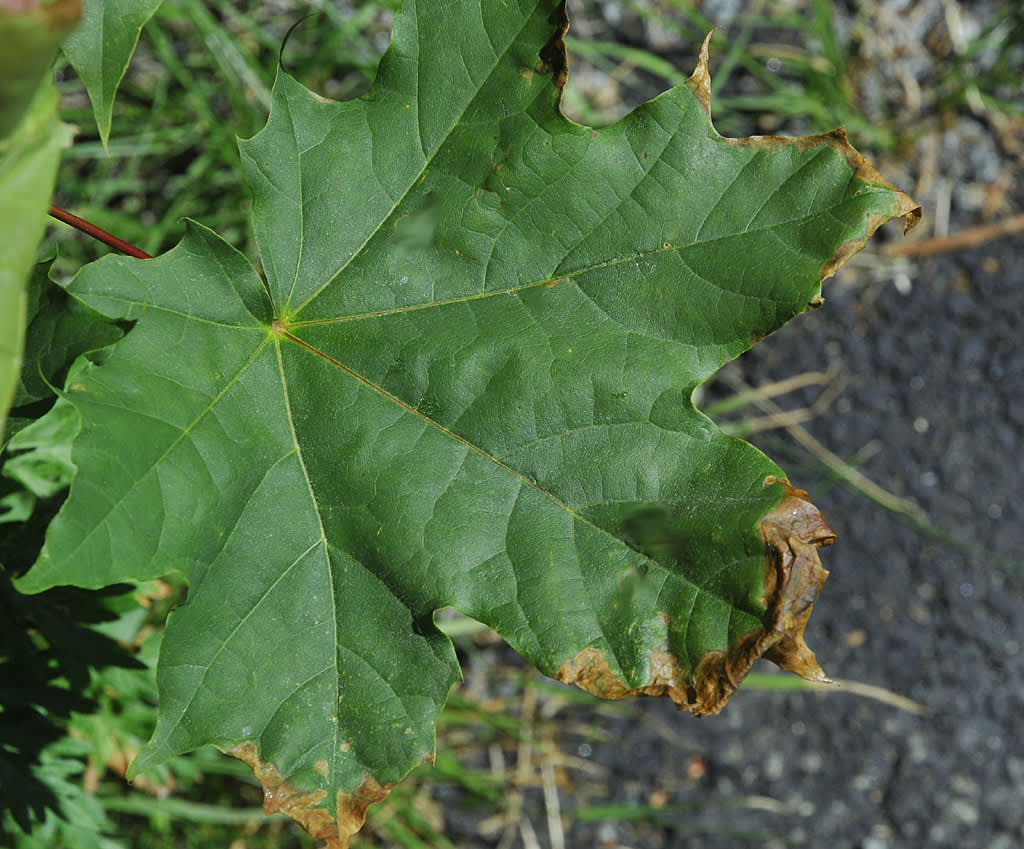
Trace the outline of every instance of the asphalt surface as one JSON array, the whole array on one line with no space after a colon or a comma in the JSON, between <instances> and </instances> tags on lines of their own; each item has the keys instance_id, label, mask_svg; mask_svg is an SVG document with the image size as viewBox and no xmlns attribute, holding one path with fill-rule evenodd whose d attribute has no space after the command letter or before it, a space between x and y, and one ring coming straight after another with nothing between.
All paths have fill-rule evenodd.
<instances>
[{"instance_id":1,"label":"asphalt surface","mask_svg":"<svg viewBox=\"0 0 1024 849\"><path fill-rule=\"evenodd\" d=\"M851 849L1017 849L1024 846L1024 554L1021 550L1024 508L1018 493L1024 474L1024 233L969 248L901 261L881 255L889 231L826 286L824 309L799 317L729 367L731 377L756 387L806 372L829 370L841 390L804 428L822 445L841 458L859 458L859 469L877 485L922 507L931 526L924 530L835 480L815 458L780 429L753 438L814 500L840 538L821 558L831 573L807 629L807 639L828 674L900 693L924 707L922 715L839 688L830 694L741 690L719 716L697 720L653 699L639 703L622 719L607 721L609 738L584 750L603 768L602 799L653 807L645 823L615 820L573 825L565 836L566 846L727 849L810 847ZM963 114L939 132L922 132L916 146L880 163L881 170L925 206L925 235L945 235L1005 218L1024 209L1021 150L985 120ZM910 42L902 47L908 66L880 65L859 83L884 89L887 74L915 75L923 90L942 72L931 55ZM862 23L897 13L923 33L942 30L941 10L924 1L903 12L886 2L858 5ZM823 390L820 386L778 400L788 410L813 402ZM595 804L584 785L576 784L562 806ZM995 12L949 3L967 25L972 11L987 21ZM929 120L923 105L919 128Z\"/></svg>"}]
</instances>

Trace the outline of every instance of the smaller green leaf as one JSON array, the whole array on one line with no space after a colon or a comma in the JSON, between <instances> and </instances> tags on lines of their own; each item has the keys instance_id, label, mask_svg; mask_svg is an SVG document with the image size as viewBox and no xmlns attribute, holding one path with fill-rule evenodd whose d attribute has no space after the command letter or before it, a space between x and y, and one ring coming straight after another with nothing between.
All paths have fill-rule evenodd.
<instances>
[{"instance_id":1,"label":"smaller green leaf","mask_svg":"<svg viewBox=\"0 0 1024 849\"><path fill-rule=\"evenodd\" d=\"M68 487L76 469L71 461L71 444L79 429L78 416L69 402L61 398L50 415L44 416L18 432L7 445L9 452L24 452L8 458L0 471L3 476L14 480L21 484L26 491L39 498L48 498Z\"/></svg>"},{"instance_id":2,"label":"smaller green leaf","mask_svg":"<svg viewBox=\"0 0 1024 849\"><path fill-rule=\"evenodd\" d=\"M5 45L0 55L0 152L4 140L20 123L50 67L62 40L78 21L80 13L80 0L0 0L0 44Z\"/></svg>"},{"instance_id":3,"label":"smaller green leaf","mask_svg":"<svg viewBox=\"0 0 1024 849\"><path fill-rule=\"evenodd\" d=\"M25 282L33 265L38 244L42 236L61 151L71 140L71 128L57 121L57 93L51 81L44 81L38 88L26 113L12 134L0 141L0 233L4 234L0 248L0 434L20 375L26 311Z\"/></svg>"},{"instance_id":4,"label":"smaller green leaf","mask_svg":"<svg viewBox=\"0 0 1024 849\"><path fill-rule=\"evenodd\" d=\"M85 0L81 26L63 44L63 52L84 83L93 106L94 115L102 142L106 147L110 133L115 95L137 45L142 28L161 4L161 0Z\"/></svg>"}]
</instances>

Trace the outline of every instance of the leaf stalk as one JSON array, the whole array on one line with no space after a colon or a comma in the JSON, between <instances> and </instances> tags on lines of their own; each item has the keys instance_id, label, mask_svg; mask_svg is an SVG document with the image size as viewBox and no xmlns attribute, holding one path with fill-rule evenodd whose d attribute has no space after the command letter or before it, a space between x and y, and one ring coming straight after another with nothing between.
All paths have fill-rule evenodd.
<instances>
[{"instance_id":1,"label":"leaf stalk","mask_svg":"<svg viewBox=\"0 0 1024 849\"><path fill-rule=\"evenodd\" d=\"M130 256L142 259L152 259L153 256L91 223L55 205L51 204L49 208L49 215L79 230L120 252Z\"/></svg>"}]
</instances>

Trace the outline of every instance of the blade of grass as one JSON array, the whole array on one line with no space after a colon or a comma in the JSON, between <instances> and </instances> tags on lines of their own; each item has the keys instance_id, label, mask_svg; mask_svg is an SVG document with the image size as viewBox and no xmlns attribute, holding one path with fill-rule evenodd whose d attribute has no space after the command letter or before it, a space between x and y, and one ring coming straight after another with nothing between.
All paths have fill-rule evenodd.
<instances>
[{"instance_id":1,"label":"blade of grass","mask_svg":"<svg viewBox=\"0 0 1024 849\"><path fill-rule=\"evenodd\" d=\"M432 783L439 781L449 781L459 785L472 795L493 804L502 801L503 797L502 789L491 773L470 769L464 766L454 754L448 750L438 749L435 762L428 772Z\"/></svg>"},{"instance_id":2,"label":"blade of grass","mask_svg":"<svg viewBox=\"0 0 1024 849\"><path fill-rule=\"evenodd\" d=\"M617 804L595 805L578 808L574 812L574 818L580 823L592 823L605 821L618 822L642 822L662 828L689 834L698 834L757 842L756 846L775 837L772 833L763 830L733 829L693 821L693 814L707 804L695 802L691 805L668 805L664 806ZM786 811L785 805L778 803L779 810L774 810L760 802L760 797L747 797L736 800L733 804L721 807L768 811L772 813L782 813Z\"/></svg>"},{"instance_id":3,"label":"blade of grass","mask_svg":"<svg viewBox=\"0 0 1024 849\"><path fill-rule=\"evenodd\" d=\"M730 79L733 72L740 62L747 49L755 30L756 22L762 11L764 6L763 0L756 0L751 7L749 15L745 16L743 24L738 34L729 40L729 45L723 58L712 76L711 94L714 98L721 92Z\"/></svg>"},{"instance_id":4,"label":"blade of grass","mask_svg":"<svg viewBox=\"0 0 1024 849\"><path fill-rule=\"evenodd\" d=\"M764 398L775 398L806 387L816 385L828 385L836 376L828 372L805 372L786 379L761 385L748 391L738 391L727 398L709 405L702 410L710 418L715 419L753 404Z\"/></svg>"},{"instance_id":5,"label":"blade of grass","mask_svg":"<svg viewBox=\"0 0 1024 849\"><path fill-rule=\"evenodd\" d=\"M177 0L192 22L214 60L221 69L228 83L225 88L230 97L238 91L250 94L268 113L272 100L270 89L262 77L265 70L254 61L252 56L239 49L239 41L229 35L205 5L197 0ZM237 87L229 83L233 80L239 83ZM238 104L240 112L246 104Z\"/></svg>"},{"instance_id":6,"label":"blade of grass","mask_svg":"<svg viewBox=\"0 0 1024 849\"><path fill-rule=\"evenodd\" d=\"M592 61L602 58L611 58L626 62L663 80L672 86L684 83L688 77L668 61L640 48L609 41L583 41L568 37L565 39L568 49L577 55Z\"/></svg>"},{"instance_id":7,"label":"blade of grass","mask_svg":"<svg viewBox=\"0 0 1024 849\"><path fill-rule=\"evenodd\" d=\"M125 796L116 796L98 795L97 799L106 812L127 814L132 816L155 817L164 817L171 821L182 820L194 823L229 825L250 825L262 823L266 818L261 808L233 809L223 805L199 803L173 797L158 798L140 793L133 793ZM281 814L273 816L282 820L287 819Z\"/></svg>"},{"instance_id":8,"label":"blade of grass","mask_svg":"<svg viewBox=\"0 0 1024 849\"><path fill-rule=\"evenodd\" d=\"M846 679L835 679L831 684L808 681L797 676L768 673L750 673L744 681L744 688L765 691L801 692L813 691L831 694L840 694L847 693L871 699L916 715L925 715L929 713L928 708L922 704L886 688Z\"/></svg>"}]
</instances>

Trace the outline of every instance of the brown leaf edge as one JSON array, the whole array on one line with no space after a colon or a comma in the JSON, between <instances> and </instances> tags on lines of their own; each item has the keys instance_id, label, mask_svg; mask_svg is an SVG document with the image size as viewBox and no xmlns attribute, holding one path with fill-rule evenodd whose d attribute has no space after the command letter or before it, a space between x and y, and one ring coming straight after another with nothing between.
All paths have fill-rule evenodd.
<instances>
[{"instance_id":1,"label":"brown leaf edge","mask_svg":"<svg viewBox=\"0 0 1024 849\"><path fill-rule=\"evenodd\" d=\"M336 797L337 817L333 818L328 810L318 806L328 795L326 790L302 791L286 780L280 771L274 764L260 759L257 745L251 741L246 741L225 752L247 763L264 788L264 815L282 813L294 820L315 839L326 841L326 849L348 849L351 838L364 824L368 807L385 799L392 789L393 784L382 784L368 775L352 793L338 792Z\"/></svg>"},{"instance_id":2,"label":"brown leaf edge","mask_svg":"<svg viewBox=\"0 0 1024 849\"><path fill-rule=\"evenodd\" d=\"M809 680L829 682L802 636L815 600L829 573L822 566L816 549L832 544L836 538L804 491L793 488L787 480L770 476L764 480L764 486L783 485L783 494L779 503L761 518L758 528L765 545L765 579L763 599L766 609L763 625L746 633L726 650L705 651L692 670L687 668L665 647L651 653L651 682L639 688L630 688L612 671L603 652L591 646L560 665L556 678L603 698L616 699L639 695L668 695L679 709L699 715L719 713L758 659L763 657Z\"/></svg>"},{"instance_id":3,"label":"brown leaf edge","mask_svg":"<svg viewBox=\"0 0 1024 849\"><path fill-rule=\"evenodd\" d=\"M811 147L830 146L842 156L852 173L852 178L873 186L893 192L895 205L891 215L868 215L864 235L841 245L833 256L822 265L820 275L822 280L830 277L855 254L863 248L876 230L889 220L899 218L903 220L904 234L916 226L922 218L922 208L905 193L883 177L869 160L849 143L844 127L840 127L828 133L801 137L767 136L754 136L742 138L718 137L728 144L774 152L786 147L795 147L801 150ZM709 46L714 30L707 34L701 47L697 65L687 83L710 120L711 116L711 81L709 69ZM820 305L819 298L812 306Z\"/></svg>"},{"instance_id":4,"label":"brown leaf edge","mask_svg":"<svg viewBox=\"0 0 1024 849\"><path fill-rule=\"evenodd\" d=\"M567 50L564 38L570 27L565 0L561 1L549 18L549 22L556 28L550 40L540 49L538 56L537 73L552 74L556 95L556 100L560 101L564 87L568 79L568 61Z\"/></svg>"}]
</instances>

